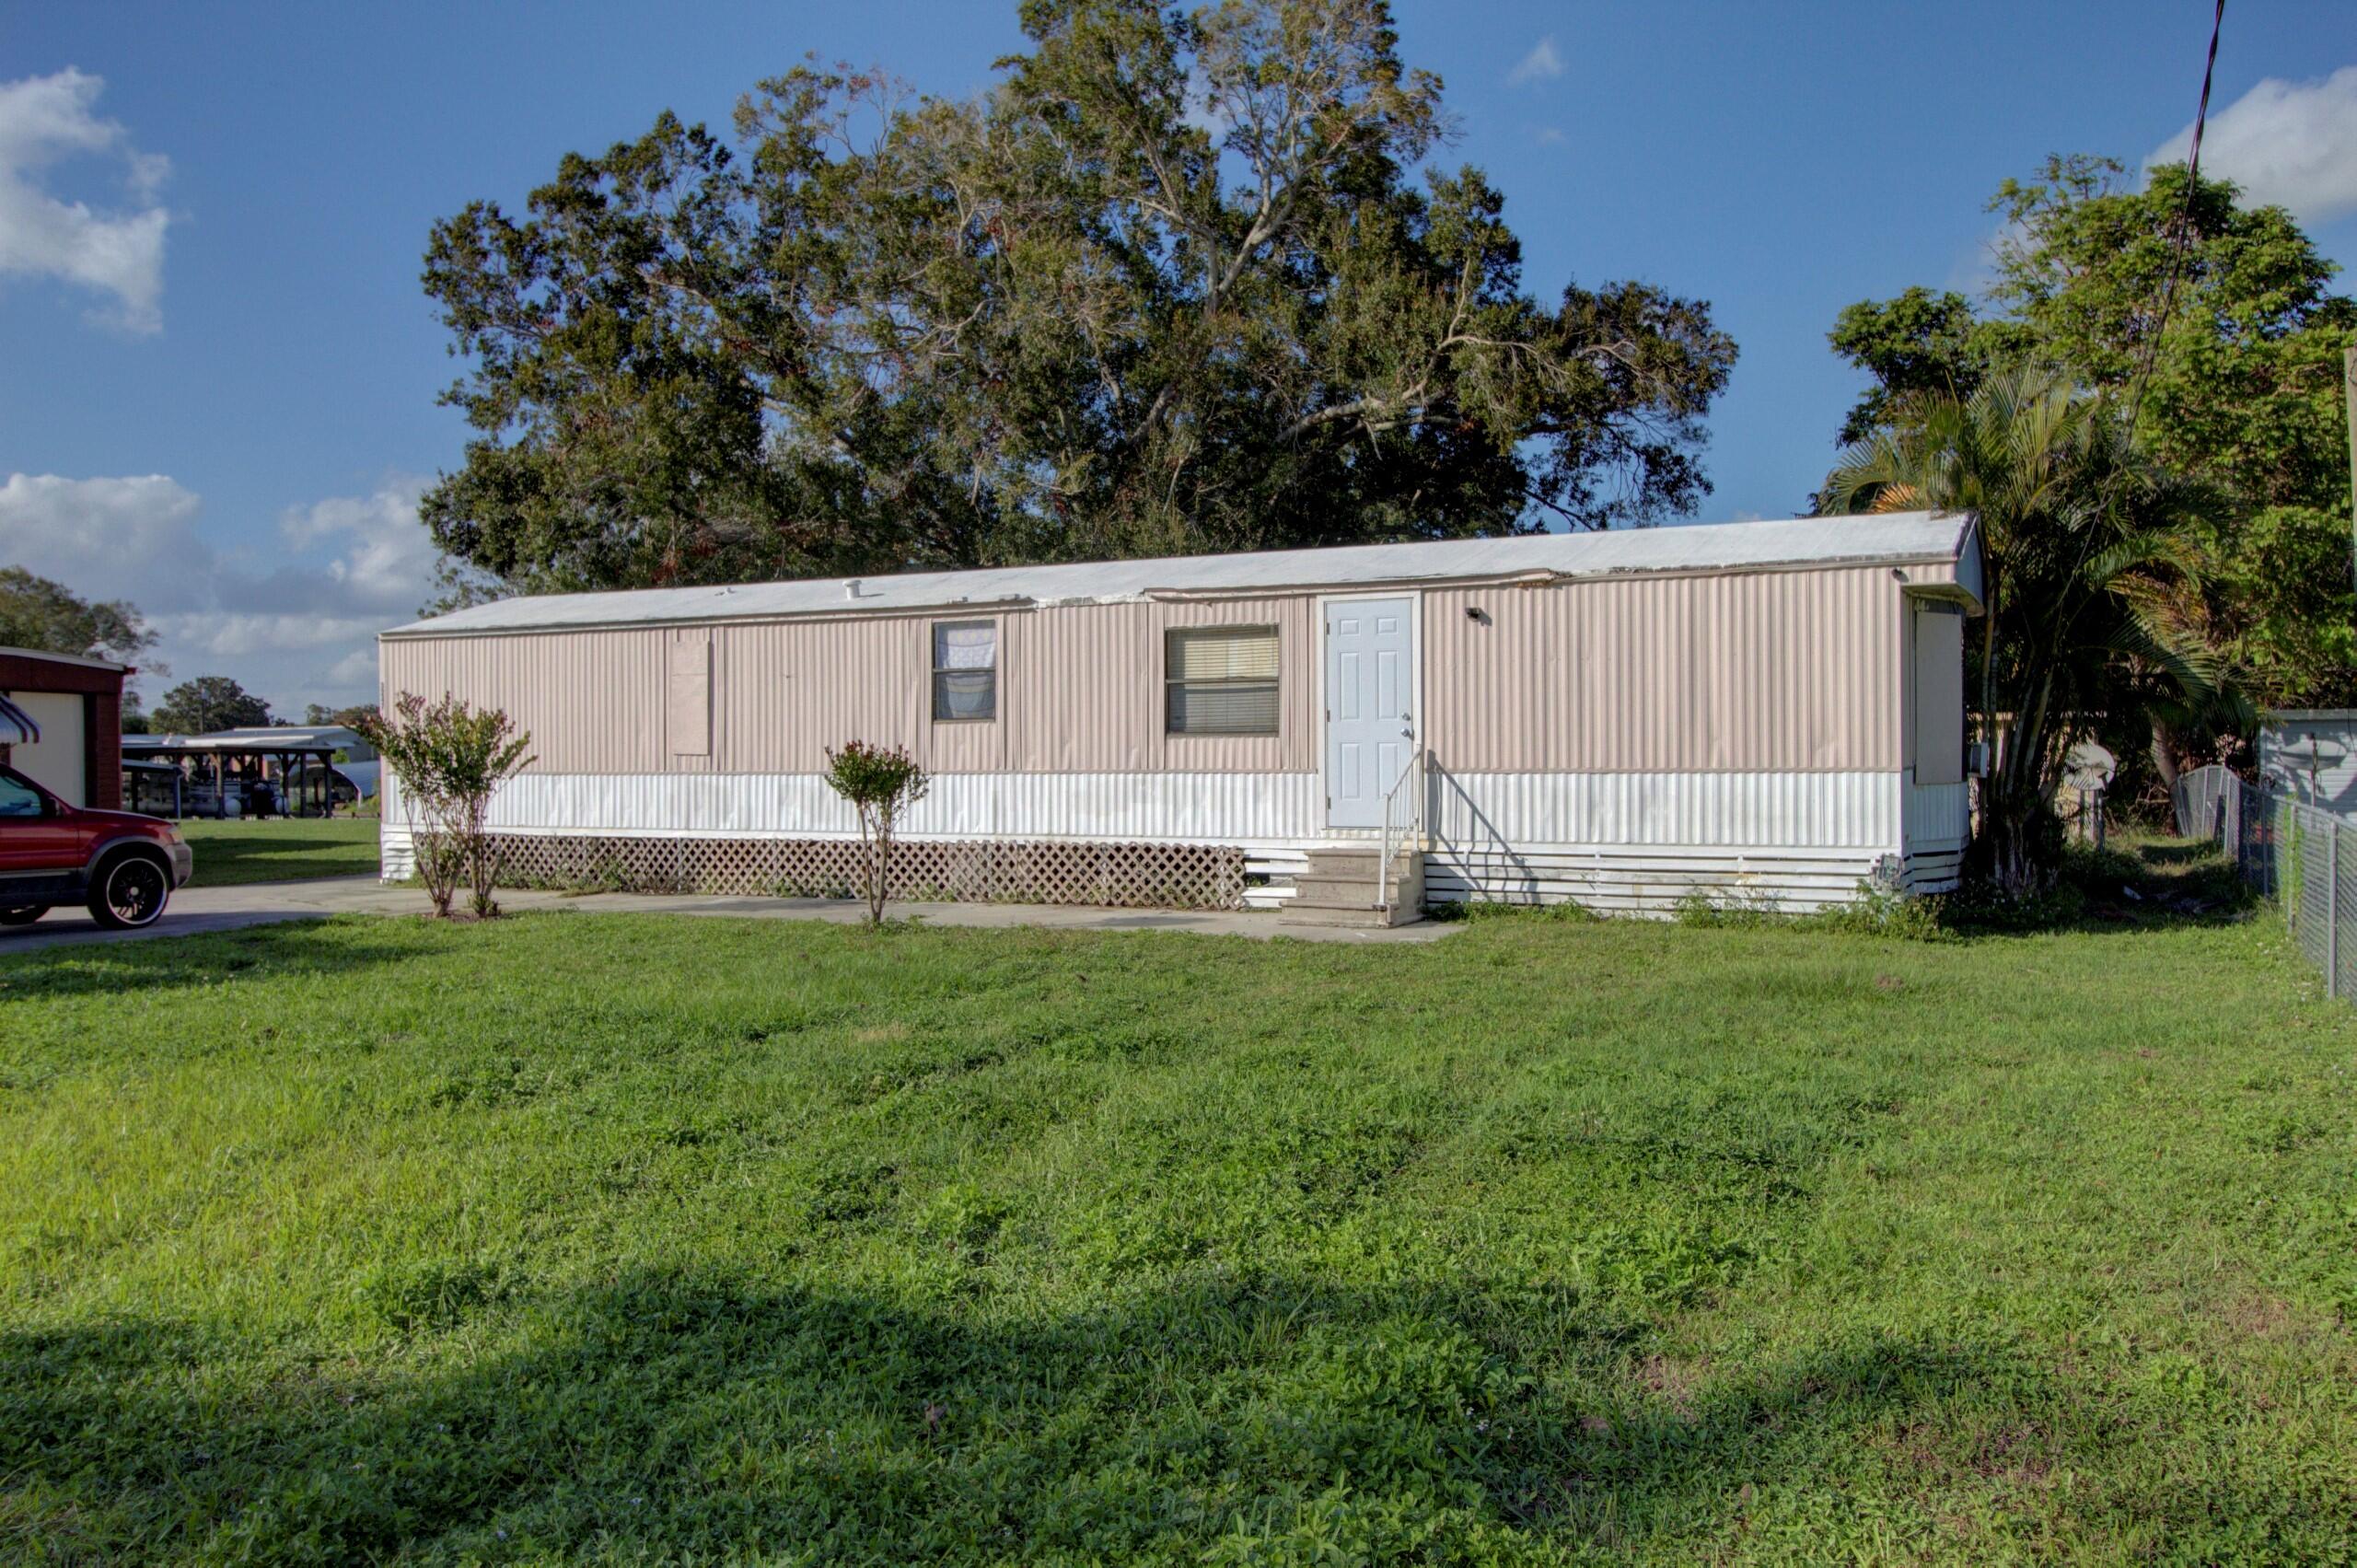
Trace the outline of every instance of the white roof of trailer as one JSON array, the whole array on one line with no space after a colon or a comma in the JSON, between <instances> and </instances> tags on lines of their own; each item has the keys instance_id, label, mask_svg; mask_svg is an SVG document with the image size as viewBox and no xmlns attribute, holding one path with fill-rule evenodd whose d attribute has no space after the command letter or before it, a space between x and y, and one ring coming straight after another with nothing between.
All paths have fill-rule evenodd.
<instances>
[{"instance_id":1,"label":"white roof of trailer","mask_svg":"<svg viewBox=\"0 0 2357 1568\"><path fill-rule=\"evenodd\" d=\"M1167 597L1214 596L1519 578L1537 581L1653 573L1730 572L1961 560L1973 533L1968 515L1916 512L1132 560L705 587L521 597L469 608L396 628L386 635L439 635L821 615L1123 602ZM1977 556L1965 586L1977 598Z\"/></svg>"}]
</instances>

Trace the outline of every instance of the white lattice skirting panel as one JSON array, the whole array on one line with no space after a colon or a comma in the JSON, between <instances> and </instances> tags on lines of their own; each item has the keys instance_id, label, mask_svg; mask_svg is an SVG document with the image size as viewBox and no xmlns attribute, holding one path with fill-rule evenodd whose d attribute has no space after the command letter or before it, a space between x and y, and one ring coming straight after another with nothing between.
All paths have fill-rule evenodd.
<instances>
[{"instance_id":1,"label":"white lattice skirting panel","mask_svg":"<svg viewBox=\"0 0 2357 1568\"><path fill-rule=\"evenodd\" d=\"M1244 907L1245 857L1242 849L1178 844L918 841L894 846L888 895L896 900L1007 902L1225 910ZM833 840L707 839L505 834L495 836L503 887L790 897L857 897L864 850L856 842Z\"/></svg>"}]
</instances>

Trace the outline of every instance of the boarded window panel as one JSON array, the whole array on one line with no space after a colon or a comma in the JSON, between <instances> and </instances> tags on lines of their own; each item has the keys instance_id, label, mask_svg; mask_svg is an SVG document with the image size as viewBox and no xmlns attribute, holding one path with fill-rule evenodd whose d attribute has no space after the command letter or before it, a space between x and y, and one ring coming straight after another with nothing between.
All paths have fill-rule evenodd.
<instances>
[{"instance_id":1,"label":"boarded window panel","mask_svg":"<svg viewBox=\"0 0 2357 1568\"><path fill-rule=\"evenodd\" d=\"M669 643L666 698L666 730L669 753L675 756L708 756L711 750L710 643L706 638L697 637Z\"/></svg>"},{"instance_id":2,"label":"boarded window panel","mask_svg":"<svg viewBox=\"0 0 2357 1568\"><path fill-rule=\"evenodd\" d=\"M932 717L936 721L988 721L996 718L996 623L992 621L935 623L932 629Z\"/></svg>"},{"instance_id":3,"label":"boarded window panel","mask_svg":"<svg viewBox=\"0 0 2357 1568\"><path fill-rule=\"evenodd\" d=\"M1960 607L1943 604L1919 604L1914 614L1915 653L1913 678L1915 781L1918 784L1954 784L1963 780L1964 739L1963 612Z\"/></svg>"},{"instance_id":4,"label":"boarded window panel","mask_svg":"<svg viewBox=\"0 0 2357 1568\"><path fill-rule=\"evenodd\" d=\"M1174 628L1166 633L1167 731L1174 735L1276 735L1279 729L1277 633L1273 626Z\"/></svg>"}]
</instances>

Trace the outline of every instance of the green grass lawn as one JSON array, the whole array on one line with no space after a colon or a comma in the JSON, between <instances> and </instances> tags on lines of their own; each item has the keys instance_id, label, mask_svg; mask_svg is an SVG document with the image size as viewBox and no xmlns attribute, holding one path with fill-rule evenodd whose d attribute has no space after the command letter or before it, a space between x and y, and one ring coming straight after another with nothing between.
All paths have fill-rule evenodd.
<instances>
[{"instance_id":1,"label":"green grass lawn","mask_svg":"<svg viewBox=\"0 0 2357 1568\"><path fill-rule=\"evenodd\" d=\"M797 1562L2330 1561L2357 1552L2356 1014L2324 1001L2272 918L1919 944L1815 931L1487 919L1433 947L1372 948L1184 936L824 925L546 912L476 928L366 919L0 958L0 1557L21 1561Z\"/></svg>"},{"instance_id":2,"label":"green grass lawn","mask_svg":"<svg viewBox=\"0 0 2357 1568\"><path fill-rule=\"evenodd\" d=\"M214 887L375 873L378 866L378 824L375 819L335 818L209 820L189 819L177 824L195 852L191 887Z\"/></svg>"}]
</instances>

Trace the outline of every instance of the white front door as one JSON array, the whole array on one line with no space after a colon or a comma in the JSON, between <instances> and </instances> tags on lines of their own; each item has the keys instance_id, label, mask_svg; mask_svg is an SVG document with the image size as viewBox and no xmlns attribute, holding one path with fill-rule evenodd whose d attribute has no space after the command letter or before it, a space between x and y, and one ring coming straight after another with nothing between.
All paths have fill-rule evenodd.
<instances>
[{"instance_id":1,"label":"white front door","mask_svg":"<svg viewBox=\"0 0 2357 1568\"><path fill-rule=\"evenodd\" d=\"M1330 827L1376 828L1382 825L1386 795L1399 779L1413 751L1415 730L1411 706L1414 689L1412 601L1400 599L1329 601L1325 606L1326 781Z\"/></svg>"}]
</instances>

